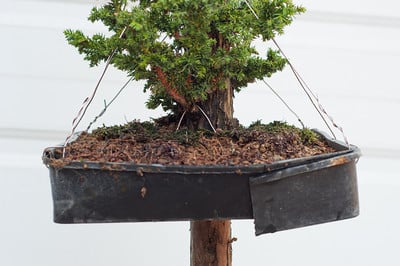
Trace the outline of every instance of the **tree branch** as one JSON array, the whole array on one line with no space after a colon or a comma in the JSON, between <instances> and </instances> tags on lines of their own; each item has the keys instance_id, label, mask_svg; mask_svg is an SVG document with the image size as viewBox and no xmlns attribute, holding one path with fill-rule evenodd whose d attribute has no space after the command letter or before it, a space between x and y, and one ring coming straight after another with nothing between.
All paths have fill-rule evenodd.
<instances>
[{"instance_id":1,"label":"tree branch","mask_svg":"<svg viewBox=\"0 0 400 266\"><path fill-rule=\"evenodd\" d=\"M178 103L186 110L189 110L190 105L189 104L183 96L178 92L176 88L172 88L172 87L166 76L166 75L159 66L154 66L153 69L157 76L157 77L165 89L168 95Z\"/></svg>"}]
</instances>

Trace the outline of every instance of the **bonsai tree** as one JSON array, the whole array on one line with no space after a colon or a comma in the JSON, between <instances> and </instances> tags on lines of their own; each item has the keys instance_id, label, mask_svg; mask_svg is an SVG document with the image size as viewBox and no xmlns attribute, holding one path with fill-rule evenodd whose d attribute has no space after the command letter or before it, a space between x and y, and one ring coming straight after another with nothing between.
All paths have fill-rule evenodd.
<instances>
[{"instance_id":1,"label":"bonsai tree","mask_svg":"<svg viewBox=\"0 0 400 266\"><path fill-rule=\"evenodd\" d=\"M305 10L295 5L289 0L253 0L251 4L259 18L252 13L247 0L166 0L154 1L144 0L138 1L114 0L100 8L93 8L89 17L91 22L100 21L108 28L110 35L96 34L90 37L78 30L66 30L65 34L69 43L78 48L79 53L85 54L85 58L93 67L106 60L115 49L111 64L138 80L146 80L145 91L150 91L150 96L146 106L153 109L160 106L173 116L179 118L185 113L185 123L193 129L211 126L200 110L204 110L214 128L225 128L234 125L232 101L235 93L257 79L268 77L284 68L286 61L276 50L269 49L265 54L260 54L251 44L257 37L266 42L278 34L282 34L284 27L292 22L293 16Z\"/></svg>"},{"instance_id":2,"label":"bonsai tree","mask_svg":"<svg viewBox=\"0 0 400 266\"><path fill-rule=\"evenodd\" d=\"M108 28L109 35L97 34L89 36L78 30L66 30L65 35L69 43L77 48L91 66L95 66L108 59L109 55L113 54L110 64L138 80L146 80L144 90L150 92L150 97L147 102L147 108L156 108L160 106L169 113L170 122L182 119L183 123L190 129L208 128L212 127L226 129L233 127L237 123L233 117L233 98L235 94L255 80L267 77L284 68L286 61L277 50L269 49L263 54L259 53L252 44L255 39L260 38L265 42L284 32L284 27L291 23L295 15L305 11L302 7L294 5L290 0L132 0L113 0L102 7L92 9L89 20L93 22L100 21ZM191 235L192 265L231 265L231 246L230 221L196 221L191 223Z\"/></svg>"}]
</instances>

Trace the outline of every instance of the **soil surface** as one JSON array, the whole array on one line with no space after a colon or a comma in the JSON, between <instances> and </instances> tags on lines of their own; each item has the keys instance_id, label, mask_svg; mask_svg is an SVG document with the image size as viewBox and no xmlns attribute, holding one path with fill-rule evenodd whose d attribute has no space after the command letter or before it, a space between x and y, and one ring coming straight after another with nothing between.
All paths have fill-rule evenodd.
<instances>
[{"instance_id":1,"label":"soil surface","mask_svg":"<svg viewBox=\"0 0 400 266\"><path fill-rule=\"evenodd\" d=\"M90 133L82 133L78 139L67 145L65 157L55 161L65 161L126 162L145 164L181 165L241 165L266 164L281 160L302 157L307 157L324 153L334 152L335 150L327 145L317 134L308 129L299 129L282 122L274 122L267 125L257 122L246 128L242 127L227 131L217 130L217 132L203 131L194 132L186 129L176 130L176 125L164 126L160 125L155 122L145 122L141 123L135 121L122 126L105 127L99 128Z\"/></svg>"}]
</instances>

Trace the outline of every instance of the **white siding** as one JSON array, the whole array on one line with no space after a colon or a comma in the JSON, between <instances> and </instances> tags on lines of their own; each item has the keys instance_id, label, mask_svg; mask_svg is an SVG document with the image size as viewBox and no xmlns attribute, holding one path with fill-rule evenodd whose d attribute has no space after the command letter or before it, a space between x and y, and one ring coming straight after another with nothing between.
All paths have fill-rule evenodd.
<instances>
[{"instance_id":1,"label":"white siding","mask_svg":"<svg viewBox=\"0 0 400 266\"><path fill-rule=\"evenodd\" d=\"M82 102L91 92L102 71L102 67L90 69L74 49L67 44L61 32L66 28L77 28L92 32L103 30L99 24L92 25L85 20L92 5L106 1L21 1L2 1L0 12L0 94L0 211L2 218L0 249L0 265L187 265L189 249L188 223L158 223L74 226L56 225L51 222L51 196L47 170L39 160L43 148L63 141ZM399 5L395 0L373 1L319 1L297 0L310 11L297 19L284 35L276 38L297 69L315 92L326 109L343 128L350 142L360 146L364 154L358 165L362 214L359 218L347 221L285 232L254 238L252 221L233 222L234 235L240 239L234 246L234 265L351 265L398 265L397 244L400 233L396 221L399 217L396 212L400 186L396 167L400 162L400 147L398 119L400 100L398 76L400 56L400 18L397 12ZM292 116L263 84L254 84L235 97L235 113L242 123L247 124L257 119L296 122ZM135 83L128 88L99 123L115 124L134 119L146 119L160 116L163 112L146 110L143 104L147 97L142 92L142 83ZM307 126L327 130L288 69L268 81L297 111ZM126 80L124 74L111 70L107 75L94 102L82 124L82 130L102 108L104 99L110 99Z\"/></svg>"}]
</instances>

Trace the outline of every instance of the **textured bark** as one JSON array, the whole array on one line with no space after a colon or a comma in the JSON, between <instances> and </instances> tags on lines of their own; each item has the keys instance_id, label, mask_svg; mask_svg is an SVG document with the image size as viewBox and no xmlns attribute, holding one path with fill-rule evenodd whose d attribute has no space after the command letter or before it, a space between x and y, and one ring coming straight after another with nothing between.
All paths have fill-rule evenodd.
<instances>
[{"instance_id":1,"label":"textured bark","mask_svg":"<svg viewBox=\"0 0 400 266\"><path fill-rule=\"evenodd\" d=\"M209 221L191 221L191 266L232 266L231 228L231 221L227 220L213 220Z\"/></svg>"},{"instance_id":2,"label":"textured bark","mask_svg":"<svg viewBox=\"0 0 400 266\"><path fill-rule=\"evenodd\" d=\"M227 129L233 126L234 121L233 116L233 90L229 79L225 79L226 87L225 89L216 89L211 92L207 100L201 104L201 107L207 115L210 121L209 123L208 119L204 115L200 116L198 128L207 128L211 130L210 122L216 130L216 128Z\"/></svg>"}]
</instances>

